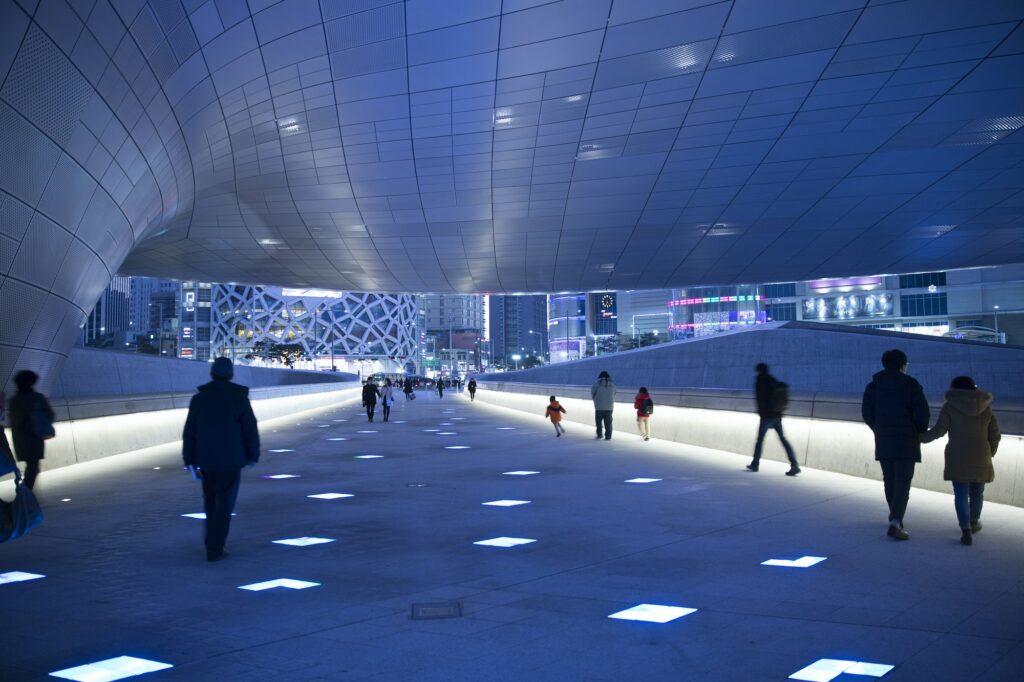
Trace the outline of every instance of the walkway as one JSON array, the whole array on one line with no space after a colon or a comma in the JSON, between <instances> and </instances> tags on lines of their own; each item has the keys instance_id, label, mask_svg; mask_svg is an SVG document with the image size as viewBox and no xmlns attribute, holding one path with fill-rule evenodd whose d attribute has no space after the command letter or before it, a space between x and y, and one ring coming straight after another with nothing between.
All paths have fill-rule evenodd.
<instances>
[{"instance_id":1,"label":"walkway","mask_svg":"<svg viewBox=\"0 0 1024 682\"><path fill-rule=\"evenodd\" d=\"M23 571L47 577L0 585L0 611L4 616L0 680L46 680L46 673L124 655L170 663L175 667L141 677L147 680L653 680L781 680L823 658L895 665L885 680L1020 680L1024 659L1024 509L988 505L974 547L961 547L950 496L914 490L907 520L913 539L902 544L886 539L884 504L879 483L810 470L788 479L781 464L765 462L757 475L743 471L747 458L634 437L631 422L619 414L614 441L594 441L590 431L570 424L568 436L556 440L539 403L536 417L468 402L464 394L421 395L414 403L396 402L392 423L367 424L357 403L327 410L310 418L263 428L264 458L258 467L245 472L226 562L205 563L200 521L181 515L201 511L198 487L182 470L176 448L161 448L45 474L39 480L48 520L28 537L0 548L0 573ZM697 609L664 625L607 618L640 603ZM463 616L449 619L410 619L413 604L461 601ZM238 587L283 578L319 583L307 589L242 590ZM762 561L826 556L810 568L764 566ZM500 536L536 541L508 548L473 544ZM289 547L273 541L308 537L331 539L328 543ZM517 506L484 506L498 500L529 501ZM326 493L352 495L333 499L311 498Z\"/></svg>"}]
</instances>

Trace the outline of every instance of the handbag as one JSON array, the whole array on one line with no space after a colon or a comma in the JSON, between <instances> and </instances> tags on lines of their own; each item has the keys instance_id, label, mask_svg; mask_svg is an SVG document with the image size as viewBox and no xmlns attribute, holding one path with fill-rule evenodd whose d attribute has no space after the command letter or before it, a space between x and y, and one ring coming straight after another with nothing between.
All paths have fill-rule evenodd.
<instances>
[{"instance_id":1,"label":"handbag","mask_svg":"<svg viewBox=\"0 0 1024 682\"><path fill-rule=\"evenodd\" d=\"M33 528L41 524L44 518L40 505L31 490L21 482L20 471L16 475L16 494L14 499L10 504L0 499L0 543L16 539L26 534Z\"/></svg>"},{"instance_id":2,"label":"handbag","mask_svg":"<svg viewBox=\"0 0 1024 682\"><path fill-rule=\"evenodd\" d=\"M5 448L3 443L0 443L0 477L19 471L13 455L6 447Z\"/></svg>"},{"instance_id":3,"label":"handbag","mask_svg":"<svg viewBox=\"0 0 1024 682\"><path fill-rule=\"evenodd\" d=\"M50 411L46 408L45 403L42 399L38 399L35 407L30 416L31 431L34 435L42 440L48 440L55 437L55 432Z\"/></svg>"}]
</instances>

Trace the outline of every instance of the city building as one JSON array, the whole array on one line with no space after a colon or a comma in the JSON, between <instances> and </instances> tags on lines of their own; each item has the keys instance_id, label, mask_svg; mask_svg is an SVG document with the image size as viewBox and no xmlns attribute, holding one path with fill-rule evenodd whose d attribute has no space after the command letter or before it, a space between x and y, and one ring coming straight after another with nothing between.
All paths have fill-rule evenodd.
<instances>
[{"instance_id":1,"label":"city building","mask_svg":"<svg viewBox=\"0 0 1024 682\"><path fill-rule=\"evenodd\" d=\"M130 277L118 276L113 278L86 317L82 329L82 343L86 346L101 347L122 350L131 346L135 340L132 333L129 305Z\"/></svg>"},{"instance_id":2,"label":"city building","mask_svg":"<svg viewBox=\"0 0 1024 682\"><path fill-rule=\"evenodd\" d=\"M527 295L497 296L493 295L488 297L489 305L489 352L490 364L500 367L512 367L517 364L524 366L545 362L548 355L547 316L547 297L542 295Z\"/></svg>"},{"instance_id":3,"label":"city building","mask_svg":"<svg viewBox=\"0 0 1024 682\"><path fill-rule=\"evenodd\" d=\"M481 295L448 295L428 294L421 297L423 346L422 359L423 373L427 375L463 375L468 372L479 371L483 368L483 347L485 327L485 297Z\"/></svg>"}]
</instances>

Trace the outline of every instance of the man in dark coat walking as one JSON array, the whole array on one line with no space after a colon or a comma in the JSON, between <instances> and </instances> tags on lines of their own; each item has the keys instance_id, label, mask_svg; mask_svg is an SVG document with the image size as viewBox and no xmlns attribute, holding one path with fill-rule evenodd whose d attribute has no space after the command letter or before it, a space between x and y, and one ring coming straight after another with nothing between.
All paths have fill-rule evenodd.
<instances>
[{"instance_id":1,"label":"man in dark coat walking","mask_svg":"<svg viewBox=\"0 0 1024 682\"><path fill-rule=\"evenodd\" d=\"M362 391L362 403L365 408L369 422L373 422L379 392L375 382L370 378L364 383Z\"/></svg>"},{"instance_id":2,"label":"man in dark coat walking","mask_svg":"<svg viewBox=\"0 0 1024 682\"><path fill-rule=\"evenodd\" d=\"M30 370L20 370L13 379L18 391L8 402L8 409L15 453L18 461L25 462L24 485L31 491L40 471L40 464L45 452L45 440L41 435L36 433L34 412L42 412L52 424L55 415L45 396L33 389L39 378L36 373Z\"/></svg>"},{"instance_id":3,"label":"man in dark coat walking","mask_svg":"<svg viewBox=\"0 0 1024 682\"><path fill-rule=\"evenodd\" d=\"M225 557L224 545L229 531L230 520L239 488L241 468L253 465L260 459L260 445L257 422L248 397L249 388L231 382L233 367L229 358L219 357L213 363L211 369L212 381L199 387L198 392L191 400L183 435L183 458L186 466L199 467L202 481L206 529L205 541L208 561L216 561Z\"/></svg>"},{"instance_id":4,"label":"man in dark coat walking","mask_svg":"<svg viewBox=\"0 0 1024 682\"><path fill-rule=\"evenodd\" d=\"M756 375L755 386L755 395L758 413L760 420L752 463L746 468L753 472L758 472L764 439L768 431L772 429L777 433L790 462L790 468L785 474L789 476L797 476L801 471L798 461L791 445L784 435L782 427L783 405L779 404L779 392L777 388L786 386L780 383L769 372L769 367L764 363L758 363L755 368Z\"/></svg>"},{"instance_id":5,"label":"man in dark coat walking","mask_svg":"<svg viewBox=\"0 0 1024 682\"><path fill-rule=\"evenodd\" d=\"M873 430L875 442L875 457L882 469L885 495L889 510L889 523L888 536L900 540L907 540L910 536L903 527L903 520L909 498L910 489L916 463L921 461L920 436L927 431L930 417L928 405L921 385L906 373L908 362L907 355L898 349L886 350L882 357L883 371L876 373L864 392L862 404L863 421Z\"/></svg>"}]
</instances>

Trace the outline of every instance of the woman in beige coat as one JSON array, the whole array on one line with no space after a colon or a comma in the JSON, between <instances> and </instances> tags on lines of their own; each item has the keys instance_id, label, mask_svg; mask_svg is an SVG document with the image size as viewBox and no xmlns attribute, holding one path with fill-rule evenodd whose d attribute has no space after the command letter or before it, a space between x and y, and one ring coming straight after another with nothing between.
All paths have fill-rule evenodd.
<instances>
[{"instance_id":1,"label":"woman in beige coat","mask_svg":"<svg viewBox=\"0 0 1024 682\"><path fill-rule=\"evenodd\" d=\"M949 440L945 449L944 480L952 481L956 514L962 533L961 542L965 545L972 545L972 534L980 531L982 527L980 522L985 484L994 480L993 458L1001 438L997 420L991 409L993 394L978 389L970 377L960 376L953 380L935 426L920 437L923 443L931 442L949 433Z\"/></svg>"}]
</instances>

